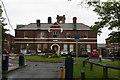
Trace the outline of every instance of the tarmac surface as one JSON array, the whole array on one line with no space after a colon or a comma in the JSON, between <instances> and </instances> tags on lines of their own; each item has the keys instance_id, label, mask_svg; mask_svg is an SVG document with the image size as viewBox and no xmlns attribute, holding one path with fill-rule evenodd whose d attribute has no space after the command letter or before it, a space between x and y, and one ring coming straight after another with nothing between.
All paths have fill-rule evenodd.
<instances>
[{"instance_id":1,"label":"tarmac surface","mask_svg":"<svg viewBox=\"0 0 120 80\"><path fill-rule=\"evenodd\" d=\"M64 66L64 63L59 63L45 62L32 62L28 61L26 62L27 66L20 69L15 70L6 74L2 75L2 77L0 77L1 80L59 80L61 78L61 74L60 67ZM10 71L11 70L19 67L18 62L19 64L18 60L10 60L10 63L14 65L9 66L8 70ZM102 59L102 61L112 61L109 59ZM90 59L93 60L100 60L98 59ZM0 71L1 73L1 68ZM74 63L76 63L75 61Z\"/></svg>"},{"instance_id":2,"label":"tarmac surface","mask_svg":"<svg viewBox=\"0 0 120 80\"><path fill-rule=\"evenodd\" d=\"M43 79L47 80L45 79L50 80L56 80L61 78L61 74L60 67L64 65L63 63L57 63L43 62L29 62L28 60L27 65L27 66L23 68L10 72L6 74L2 75L2 80L45 80ZM13 66L11 66L10 65L9 70L15 68L19 67L18 66L18 61L12 60L9 62L13 62Z\"/></svg>"}]
</instances>

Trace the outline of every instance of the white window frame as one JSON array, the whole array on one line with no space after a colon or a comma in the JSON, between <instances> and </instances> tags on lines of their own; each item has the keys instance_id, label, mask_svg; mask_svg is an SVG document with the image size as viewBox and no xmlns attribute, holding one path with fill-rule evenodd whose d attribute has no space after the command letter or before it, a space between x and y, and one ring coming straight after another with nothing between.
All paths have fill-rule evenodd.
<instances>
[{"instance_id":1,"label":"white window frame","mask_svg":"<svg viewBox=\"0 0 120 80\"><path fill-rule=\"evenodd\" d=\"M68 50L68 45L66 44L64 44L63 48L64 50Z\"/></svg>"},{"instance_id":2,"label":"white window frame","mask_svg":"<svg viewBox=\"0 0 120 80\"><path fill-rule=\"evenodd\" d=\"M73 51L74 51L74 45L72 44L70 44L70 52Z\"/></svg>"},{"instance_id":3,"label":"white window frame","mask_svg":"<svg viewBox=\"0 0 120 80\"><path fill-rule=\"evenodd\" d=\"M91 52L91 45L89 44L87 44L87 52Z\"/></svg>"},{"instance_id":4,"label":"white window frame","mask_svg":"<svg viewBox=\"0 0 120 80\"><path fill-rule=\"evenodd\" d=\"M45 32L41 32L40 34L40 38L45 38Z\"/></svg>"}]
</instances>

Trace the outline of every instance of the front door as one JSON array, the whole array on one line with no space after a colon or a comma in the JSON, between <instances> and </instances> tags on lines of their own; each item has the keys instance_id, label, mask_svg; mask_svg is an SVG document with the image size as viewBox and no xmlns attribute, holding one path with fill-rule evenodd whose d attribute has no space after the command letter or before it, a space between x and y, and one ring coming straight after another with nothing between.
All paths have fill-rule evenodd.
<instances>
[{"instance_id":1,"label":"front door","mask_svg":"<svg viewBox=\"0 0 120 80\"><path fill-rule=\"evenodd\" d=\"M55 45L51 48L53 49L51 50L58 51L58 46L56 45Z\"/></svg>"}]
</instances>

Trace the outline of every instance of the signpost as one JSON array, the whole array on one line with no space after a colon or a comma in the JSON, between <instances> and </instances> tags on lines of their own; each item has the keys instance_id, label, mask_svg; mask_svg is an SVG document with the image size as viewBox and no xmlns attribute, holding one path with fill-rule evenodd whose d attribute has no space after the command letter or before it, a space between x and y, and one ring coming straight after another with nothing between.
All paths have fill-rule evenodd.
<instances>
[{"instance_id":1,"label":"signpost","mask_svg":"<svg viewBox=\"0 0 120 80\"><path fill-rule=\"evenodd\" d=\"M76 33L75 35L74 33L74 38L76 41L76 57L78 57L78 42L80 38L80 34Z\"/></svg>"}]
</instances>

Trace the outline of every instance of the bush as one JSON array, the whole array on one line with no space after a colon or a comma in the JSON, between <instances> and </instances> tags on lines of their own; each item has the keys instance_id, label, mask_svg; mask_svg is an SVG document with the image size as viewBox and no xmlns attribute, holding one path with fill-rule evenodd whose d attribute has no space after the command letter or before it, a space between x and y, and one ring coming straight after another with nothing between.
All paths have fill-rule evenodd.
<instances>
[{"instance_id":1,"label":"bush","mask_svg":"<svg viewBox=\"0 0 120 80\"><path fill-rule=\"evenodd\" d=\"M48 58L50 56L48 55L42 55L41 58Z\"/></svg>"},{"instance_id":2,"label":"bush","mask_svg":"<svg viewBox=\"0 0 120 80\"><path fill-rule=\"evenodd\" d=\"M50 58L60 58L60 55L58 54L54 54L50 56L48 57Z\"/></svg>"}]
</instances>

